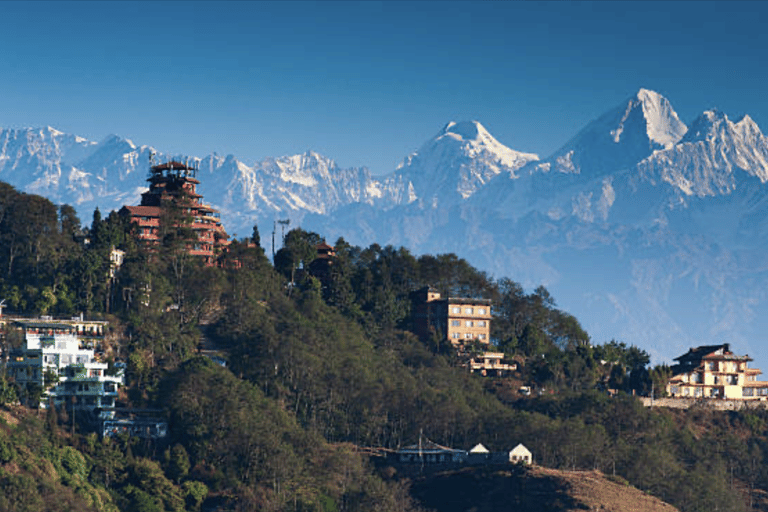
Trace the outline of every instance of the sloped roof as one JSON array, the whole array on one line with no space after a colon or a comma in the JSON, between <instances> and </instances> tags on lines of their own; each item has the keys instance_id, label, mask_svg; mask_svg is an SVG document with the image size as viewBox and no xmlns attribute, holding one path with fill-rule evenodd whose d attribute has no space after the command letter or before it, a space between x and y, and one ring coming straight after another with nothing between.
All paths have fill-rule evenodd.
<instances>
[{"instance_id":1,"label":"sloped roof","mask_svg":"<svg viewBox=\"0 0 768 512\"><path fill-rule=\"evenodd\" d=\"M510 451L510 454L526 454L531 455L531 452L521 443L514 448Z\"/></svg>"},{"instance_id":2,"label":"sloped roof","mask_svg":"<svg viewBox=\"0 0 768 512\"><path fill-rule=\"evenodd\" d=\"M397 450L398 453L420 453L424 454L439 453L456 453L463 452L463 450L454 449L440 445L426 438L419 443L403 447Z\"/></svg>"},{"instance_id":3,"label":"sloped roof","mask_svg":"<svg viewBox=\"0 0 768 512\"><path fill-rule=\"evenodd\" d=\"M685 373L700 367L705 359L710 360L719 360L742 361L747 362L753 360L748 356L740 356L733 354L730 350L730 344L727 343L718 345L706 345L692 348L686 353L673 359L679 362L671 368L674 375Z\"/></svg>"},{"instance_id":4,"label":"sloped roof","mask_svg":"<svg viewBox=\"0 0 768 512\"><path fill-rule=\"evenodd\" d=\"M129 206L127 205L123 207L132 215L135 216L159 217L161 212L161 208L156 206Z\"/></svg>"},{"instance_id":5,"label":"sloped roof","mask_svg":"<svg viewBox=\"0 0 768 512\"><path fill-rule=\"evenodd\" d=\"M490 453L488 449L481 443L479 443L469 451L471 452L469 453Z\"/></svg>"}]
</instances>

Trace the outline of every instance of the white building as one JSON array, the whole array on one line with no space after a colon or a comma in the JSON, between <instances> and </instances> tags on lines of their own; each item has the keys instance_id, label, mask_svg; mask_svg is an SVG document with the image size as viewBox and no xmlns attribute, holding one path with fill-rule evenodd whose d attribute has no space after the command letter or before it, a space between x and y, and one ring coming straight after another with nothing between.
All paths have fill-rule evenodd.
<instances>
[{"instance_id":1,"label":"white building","mask_svg":"<svg viewBox=\"0 0 768 512\"><path fill-rule=\"evenodd\" d=\"M123 375L106 375L108 365L97 361L94 357L94 350L81 348L74 326L61 323L31 322L19 322L24 329L26 346L16 350L11 354L8 364L8 373L22 388L36 384L46 391L41 397L40 405L45 407L50 396L56 406L64 405L80 409L93 409L101 407L114 407L119 387L123 382Z\"/></svg>"},{"instance_id":2,"label":"white building","mask_svg":"<svg viewBox=\"0 0 768 512\"><path fill-rule=\"evenodd\" d=\"M515 463L532 464L532 453L520 442L514 449L509 452L509 462Z\"/></svg>"}]
</instances>

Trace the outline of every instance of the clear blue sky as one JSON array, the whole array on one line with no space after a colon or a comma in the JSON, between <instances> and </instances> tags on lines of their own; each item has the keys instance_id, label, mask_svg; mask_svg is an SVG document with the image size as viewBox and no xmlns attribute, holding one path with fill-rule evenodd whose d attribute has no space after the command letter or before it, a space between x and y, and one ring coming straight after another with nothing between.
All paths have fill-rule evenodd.
<instances>
[{"instance_id":1,"label":"clear blue sky","mask_svg":"<svg viewBox=\"0 0 768 512\"><path fill-rule=\"evenodd\" d=\"M585 3L487 2L246 2L4 2L0 3L0 127L50 126L97 141L113 133L164 151L200 156L212 153L233 154L248 165L263 158L314 150L335 159L342 167L367 165L376 175L388 172L450 120L477 119L501 142L515 149L549 155L591 120L645 86L666 95L686 124L705 109L717 107L733 118L748 113L768 132L767 2L589 2Z\"/></svg>"}]
</instances>

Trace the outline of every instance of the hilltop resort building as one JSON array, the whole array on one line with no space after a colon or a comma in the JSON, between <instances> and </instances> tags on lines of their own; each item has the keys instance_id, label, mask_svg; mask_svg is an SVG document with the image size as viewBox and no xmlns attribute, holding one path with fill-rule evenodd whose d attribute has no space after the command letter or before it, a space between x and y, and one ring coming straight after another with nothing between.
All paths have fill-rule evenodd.
<instances>
[{"instance_id":1,"label":"hilltop resort building","mask_svg":"<svg viewBox=\"0 0 768 512\"><path fill-rule=\"evenodd\" d=\"M679 362L672 367L672 375L666 389L669 396L688 398L715 398L739 400L768 400L768 382L758 381L756 377L762 373L759 369L748 367L748 362L753 360L748 355L740 356L733 353L728 343L719 345L701 346L690 349L687 353L674 359Z\"/></svg>"}]
</instances>

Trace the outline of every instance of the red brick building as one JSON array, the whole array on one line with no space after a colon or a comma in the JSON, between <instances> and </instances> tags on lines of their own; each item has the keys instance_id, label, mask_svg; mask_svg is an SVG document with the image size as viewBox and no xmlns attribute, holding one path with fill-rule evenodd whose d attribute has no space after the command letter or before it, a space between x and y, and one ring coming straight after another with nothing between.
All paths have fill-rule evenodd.
<instances>
[{"instance_id":1,"label":"red brick building","mask_svg":"<svg viewBox=\"0 0 768 512\"><path fill-rule=\"evenodd\" d=\"M130 218L137 226L137 236L139 240L151 244L159 243L162 229L161 223L166 219L173 218L167 210L170 206L178 208L177 212L191 220L189 226L197 236L197 240L188 245L188 253L204 258L206 264L213 265L224 247L229 244L227 233L221 223L219 212L203 202L202 195L197 193L196 188L200 183L195 177L197 168L175 161L171 161L160 165L151 166L148 181L150 185L148 191L142 194L141 204L137 206L124 206L119 213Z\"/></svg>"}]
</instances>

